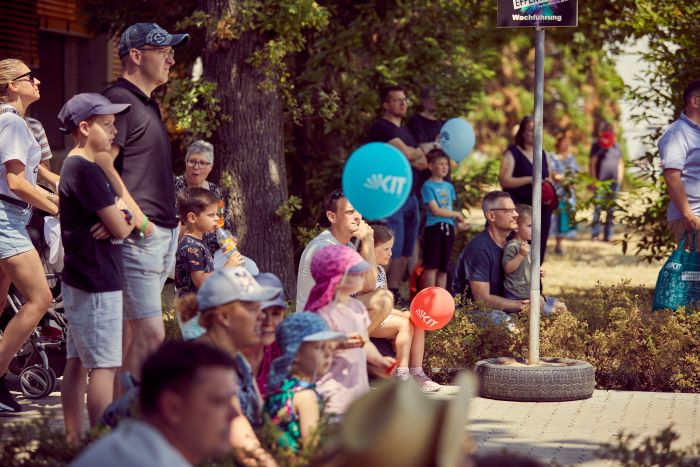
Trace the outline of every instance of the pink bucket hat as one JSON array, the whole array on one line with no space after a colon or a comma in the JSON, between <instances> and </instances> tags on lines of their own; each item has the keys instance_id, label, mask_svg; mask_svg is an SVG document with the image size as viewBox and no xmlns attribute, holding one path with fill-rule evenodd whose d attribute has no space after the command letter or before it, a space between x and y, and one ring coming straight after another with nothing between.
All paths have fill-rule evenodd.
<instances>
[{"instance_id":1,"label":"pink bucket hat","mask_svg":"<svg viewBox=\"0 0 700 467\"><path fill-rule=\"evenodd\" d=\"M358 274L369 270L371 266L355 250L343 245L329 245L317 251L312 258L310 269L315 282L308 299L306 309L312 311L316 311L328 304L334 299L336 288L346 274Z\"/></svg>"}]
</instances>

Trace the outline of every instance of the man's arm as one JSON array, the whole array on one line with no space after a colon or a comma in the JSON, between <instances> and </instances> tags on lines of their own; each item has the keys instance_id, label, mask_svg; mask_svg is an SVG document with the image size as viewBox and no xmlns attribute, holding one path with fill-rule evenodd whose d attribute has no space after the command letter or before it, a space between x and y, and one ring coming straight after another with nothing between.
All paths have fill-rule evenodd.
<instances>
[{"instance_id":1,"label":"man's arm","mask_svg":"<svg viewBox=\"0 0 700 467\"><path fill-rule=\"evenodd\" d=\"M400 150L406 157L413 167L420 170L427 168L427 160L425 156L425 152L419 148L414 148L404 143L400 138L397 137L392 139L387 143L393 146Z\"/></svg>"},{"instance_id":2,"label":"man's arm","mask_svg":"<svg viewBox=\"0 0 700 467\"><path fill-rule=\"evenodd\" d=\"M122 179L117 171L114 167L114 162L120 151L120 147L112 144L111 151L99 153L96 157L95 162L99 165L109 180L118 196L123 199L132 215L134 217L133 221L135 228L140 230L140 226L144 223L145 215L135 201L127 189ZM153 224L148 221L144 233L147 236L151 236L153 229Z\"/></svg>"},{"instance_id":3,"label":"man's arm","mask_svg":"<svg viewBox=\"0 0 700 467\"><path fill-rule=\"evenodd\" d=\"M487 307L501 310L509 312L520 312L529 302L529 300L510 300L490 293L490 284L487 282L471 281L470 279L469 284L473 297L476 302L481 302L485 303Z\"/></svg>"},{"instance_id":4,"label":"man's arm","mask_svg":"<svg viewBox=\"0 0 700 467\"><path fill-rule=\"evenodd\" d=\"M361 221L360 227L354 236L361 241L361 248L359 253L371 266L370 270L365 273L364 278L362 292L368 292L376 289L377 273L377 267L374 247L373 230L365 221Z\"/></svg>"},{"instance_id":5,"label":"man's arm","mask_svg":"<svg viewBox=\"0 0 700 467\"><path fill-rule=\"evenodd\" d=\"M665 169L663 172L667 185L667 191L671 200L676 207L681 212L684 223L684 227L686 231L693 231L697 229L700 219L692 211L689 205L687 195L681 177L681 169Z\"/></svg>"}]
</instances>

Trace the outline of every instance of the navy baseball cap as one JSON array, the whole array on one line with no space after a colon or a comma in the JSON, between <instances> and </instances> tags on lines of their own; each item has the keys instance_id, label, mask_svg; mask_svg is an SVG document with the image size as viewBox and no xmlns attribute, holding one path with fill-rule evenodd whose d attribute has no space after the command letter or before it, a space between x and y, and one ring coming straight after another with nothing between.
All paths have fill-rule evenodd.
<instances>
[{"instance_id":1,"label":"navy baseball cap","mask_svg":"<svg viewBox=\"0 0 700 467\"><path fill-rule=\"evenodd\" d=\"M190 36L187 34L171 34L166 31L155 23L137 23L128 27L121 35L118 47L119 58L129 54L130 49L139 49L147 44L156 47L161 47L170 46L175 47L184 46L189 40Z\"/></svg>"},{"instance_id":2,"label":"navy baseball cap","mask_svg":"<svg viewBox=\"0 0 700 467\"><path fill-rule=\"evenodd\" d=\"M81 122L86 120L93 116L102 115L117 115L128 111L131 104L115 104L108 100L105 96L95 93L82 93L74 96L66 102L58 114L58 118L62 125L60 132L67 134L74 130Z\"/></svg>"}]
</instances>

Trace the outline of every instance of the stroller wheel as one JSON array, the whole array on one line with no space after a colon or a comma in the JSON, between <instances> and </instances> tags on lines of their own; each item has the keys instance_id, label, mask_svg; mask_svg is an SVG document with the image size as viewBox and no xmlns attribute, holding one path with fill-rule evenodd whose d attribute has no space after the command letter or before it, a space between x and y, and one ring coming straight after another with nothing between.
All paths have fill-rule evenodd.
<instances>
[{"instance_id":1,"label":"stroller wheel","mask_svg":"<svg viewBox=\"0 0 700 467\"><path fill-rule=\"evenodd\" d=\"M20 384L23 395L30 399L38 399L46 397L54 390L56 383L56 376L52 369L47 369L38 365L31 365L20 372Z\"/></svg>"}]
</instances>

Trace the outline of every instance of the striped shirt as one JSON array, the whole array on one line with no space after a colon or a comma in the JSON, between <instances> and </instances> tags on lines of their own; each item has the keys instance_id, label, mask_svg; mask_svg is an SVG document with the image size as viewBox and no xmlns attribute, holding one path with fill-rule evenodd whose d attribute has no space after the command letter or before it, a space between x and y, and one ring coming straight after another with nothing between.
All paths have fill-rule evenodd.
<instances>
[{"instance_id":1,"label":"striped shirt","mask_svg":"<svg viewBox=\"0 0 700 467\"><path fill-rule=\"evenodd\" d=\"M45 131L40 121L29 117L25 117L25 120L35 138L39 144L41 149L41 161L45 161L50 159L53 157Z\"/></svg>"}]
</instances>

